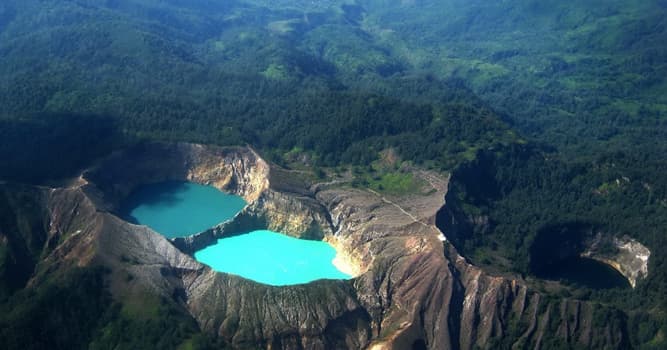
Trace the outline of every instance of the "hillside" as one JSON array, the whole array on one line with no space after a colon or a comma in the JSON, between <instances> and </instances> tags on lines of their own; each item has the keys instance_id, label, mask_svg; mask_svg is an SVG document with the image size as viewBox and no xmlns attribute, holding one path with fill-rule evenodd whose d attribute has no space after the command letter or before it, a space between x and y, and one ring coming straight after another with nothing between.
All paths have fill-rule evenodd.
<instances>
[{"instance_id":1,"label":"hillside","mask_svg":"<svg viewBox=\"0 0 667 350\"><path fill-rule=\"evenodd\" d=\"M274 168L305 174L306 181L344 183L331 191L343 194L369 191L407 202L426 180L418 174L432 172L448 179L448 188L428 211L448 239L444 256L429 252L429 259L456 261L456 267L437 276L456 279L449 305L437 305L447 317L447 336L423 326L415 339L440 348L463 347L555 346L563 335L569 338L566 347L662 348L667 334L667 237L667 2L658 0L640 2L588 0L584 1L334 0L321 1L209 0L7 0L0 3L0 240L0 324L6 326L0 337L17 341L43 327L53 331L31 345L38 349L44 339L56 337L58 348L106 347L115 344L131 347L149 346L169 319L174 330L161 346L221 347L233 341L206 330L191 310L161 293L118 297L106 284L110 277L107 262L55 272L54 254L64 242L50 231L53 199L46 199L45 188L70 189L82 173L112 153L158 142L252 147ZM558 241L560 255L588 254L613 265L622 243L637 242L651 252L646 276L631 281L632 288L600 289L566 279L543 278L539 271L546 256L557 261L564 257L545 253L544 244ZM495 315L498 325L489 328L473 321L480 309L458 319L452 317L461 296L474 291L478 282L498 297L498 309L522 293L538 317L528 317L523 308ZM274 184L286 193L310 196L325 206L336 202L292 179ZM345 341L359 347L386 338L378 329L358 327L359 338ZM95 319L57 338L58 322L77 320L73 305L83 305L81 319ZM586 335L565 318L577 316L589 333L606 318L610 324L598 338ZM361 324L377 317L366 303L351 311ZM146 298L152 316L139 322L132 307ZM65 293L73 295L60 308L48 306ZM54 309L54 319L40 320L34 316ZM131 328L144 329L147 337L135 333L120 337ZM562 307L559 318L549 317L555 307Z\"/></svg>"}]
</instances>

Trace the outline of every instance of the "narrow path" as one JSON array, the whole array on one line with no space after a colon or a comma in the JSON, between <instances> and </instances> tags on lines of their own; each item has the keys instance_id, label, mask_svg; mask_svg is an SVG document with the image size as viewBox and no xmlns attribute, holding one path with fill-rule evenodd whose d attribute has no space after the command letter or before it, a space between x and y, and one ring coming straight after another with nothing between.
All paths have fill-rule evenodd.
<instances>
[{"instance_id":1,"label":"narrow path","mask_svg":"<svg viewBox=\"0 0 667 350\"><path fill-rule=\"evenodd\" d=\"M310 186L311 188L315 188L321 186L329 186L344 183L349 182L349 180L343 179L339 180L335 180L326 182L321 182L315 183Z\"/></svg>"},{"instance_id":2,"label":"narrow path","mask_svg":"<svg viewBox=\"0 0 667 350\"><path fill-rule=\"evenodd\" d=\"M410 218L414 222L418 223L423 226L431 229L438 233L438 240L445 241L447 240L443 233L434 225L428 224L419 219L396 203L388 199L378 192L367 187L366 190L380 198L384 203L389 204L397 208L401 212ZM344 178L326 182L315 183L309 187L317 192L321 186L329 186L343 183L347 183L352 180L344 176ZM437 191L442 185L438 179L434 179L431 174L424 171L420 171L420 175Z\"/></svg>"},{"instance_id":3,"label":"narrow path","mask_svg":"<svg viewBox=\"0 0 667 350\"><path fill-rule=\"evenodd\" d=\"M437 190L446 187L446 184L447 180L443 181L442 179L435 176L427 171L422 170L418 170L419 174L421 175L422 179L426 180L432 187L433 189Z\"/></svg>"},{"instance_id":4,"label":"narrow path","mask_svg":"<svg viewBox=\"0 0 667 350\"><path fill-rule=\"evenodd\" d=\"M446 241L446 238L442 232L434 225L429 224L425 223L417 218L413 215L405 210L399 205L383 196L378 192L371 189L367 189L367 190L380 198L383 202L392 205L398 209L403 213L412 219L413 221L433 230L438 233L438 239L442 241Z\"/></svg>"}]
</instances>

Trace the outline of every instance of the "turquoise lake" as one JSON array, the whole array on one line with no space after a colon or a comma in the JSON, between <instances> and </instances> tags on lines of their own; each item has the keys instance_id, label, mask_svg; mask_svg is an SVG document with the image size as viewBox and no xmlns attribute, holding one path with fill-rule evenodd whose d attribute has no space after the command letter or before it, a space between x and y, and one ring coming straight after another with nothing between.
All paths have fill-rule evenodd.
<instances>
[{"instance_id":1,"label":"turquoise lake","mask_svg":"<svg viewBox=\"0 0 667 350\"><path fill-rule=\"evenodd\" d=\"M148 226L168 238L182 237L201 232L217 225L231 218L244 208L246 202L241 197L224 193L213 187L187 182L163 182L142 186L134 191L122 205L125 218L134 223Z\"/></svg>"},{"instance_id":2,"label":"turquoise lake","mask_svg":"<svg viewBox=\"0 0 667 350\"><path fill-rule=\"evenodd\" d=\"M336 254L335 249L326 242L298 239L267 230L259 230L229 238L219 239L217 244L210 246L195 253L196 259L217 271L238 275L261 283L278 286L300 284L320 279L348 279L352 277L340 271L331 263Z\"/></svg>"},{"instance_id":3,"label":"turquoise lake","mask_svg":"<svg viewBox=\"0 0 667 350\"><path fill-rule=\"evenodd\" d=\"M296 239L276 232L261 230L218 240L216 244L195 253L194 258L217 271L238 275L261 283L273 285L289 285L306 283L318 279L350 279L350 276L338 270L332 263L336 253L335 249L326 242ZM213 187L186 182L165 182L142 186L132 193L122 205L122 211L126 219L134 223L148 226L168 238L182 237L201 232L234 217L247 204L241 197L224 193Z\"/></svg>"}]
</instances>

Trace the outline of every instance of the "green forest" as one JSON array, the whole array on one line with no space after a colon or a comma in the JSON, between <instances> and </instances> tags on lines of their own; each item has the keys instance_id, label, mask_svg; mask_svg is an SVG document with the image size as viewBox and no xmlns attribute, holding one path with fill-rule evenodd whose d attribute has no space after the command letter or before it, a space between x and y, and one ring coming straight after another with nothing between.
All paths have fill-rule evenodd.
<instances>
[{"instance_id":1,"label":"green forest","mask_svg":"<svg viewBox=\"0 0 667 350\"><path fill-rule=\"evenodd\" d=\"M383 0L317 1L213 0L3 0L0 9L0 184L48 184L73 177L99 157L144 141L181 141L220 145L250 145L274 163L290 168L294 153L307 154L312 169L354 169L361 175L383 150L395 149L403 161L452 175L450 196L460 203L460 216L489 218L486 225L471 226L451 241L475 264L531 278L531 247L538 234L555 225L581 223L612 234L633 236L652 250L648 277L634 289L595 290L571 285L553 295L596 301L608 307L610 318L626 324L634 348L658 349L667 346L667 104L667 2L660 0L633 2L617 0L555 1L426 0L394 2ZM0 244L0 339L9 349L24 348L23 337L45 331L29 348L41 349L43 339L55 339L52 348L107 348L107 344L124 344L122 348L200 348L224 346L201 334L192 319L159 300L149 300L155 316L136 321L129 306L116 303L100 290L105 271L73 271L35 291L21 290L4 268L20 260L32 264L40 256L39 241L16 257ZM0 231L12 228L28 241L44 228L28 224L31 218L0 217ZM52 314L42 318L39 309L63 295L69 296ZM392 174L379 174L380 179L403 191L411 187ZM0 208L16 206L18 199L0 192ZM52 334L62 322L78 324L69 334ZM87 314L71 314L68 303L87 304ZM37 208L27 208L31 216L40 217ZM376 190L380 185L361 181Z\"/></svg>"}]
</instances>

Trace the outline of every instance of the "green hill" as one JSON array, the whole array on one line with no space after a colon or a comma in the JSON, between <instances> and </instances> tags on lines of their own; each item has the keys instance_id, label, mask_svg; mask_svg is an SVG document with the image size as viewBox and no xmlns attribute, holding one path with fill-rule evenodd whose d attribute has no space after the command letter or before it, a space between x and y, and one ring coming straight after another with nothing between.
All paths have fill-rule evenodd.
<instances>
[{"instance_id":1,"label":"green hill","mask_svg":"<svg viewBox=\"0 0 667 350\"><path fill-rule=\"evenodd\" d=\"M557 224L577 222L638 239L652 250L649 278L632 290L592 291L584 287L551 293L555 296L593 300L615 309L630 334L633 347L659 348L665 345L667 300L666 240L667 186L667 1L609 1L363 0L349 1L235 0L3 0L0 11L0 181L46 184L74 175L100 157L120 148L147 141L183 141L222 145L251 145L269 160L286 167L298 167L324 176L323 170L353 170L356 185L409 191L407 180L376 164L382 152L392 148L403 162L453 174L452 187L462 216L487 218L485 227L472 227L454 243L475 264L502 273L518 273L530 277L530 248L538 233ZM73 337L85 343L96 340L102 349L110 334L124 333L132 325L102 292L87 296L77 286L77 278L99 288L99 271L62 275L63 287L51 282L33 298L4 267L25 263L32 266L42 253L35 247L14 246L0 239L0 325L15 323L27 335L40 325L34 313L57 294L72 291L74 302L104 304L84 316L93 319L103 316L113 320L94 331L83 326ZM25 214L17 218L0 211L0 237L20 237L39 231L35 211L28 201ZM182 338L211 345L188 320L155 300L155 308L182 321ZM18 210L14 192L4 195L3 211ZM157 334L161 324L153 319L145 328ZM170 347L183 339L166 339Z\"/></svg>"}]
</instances>

